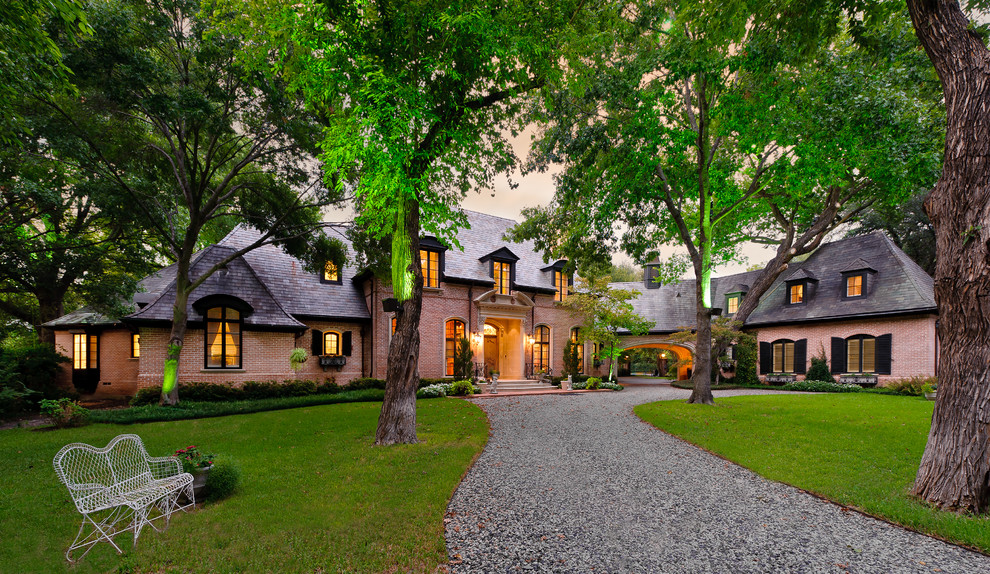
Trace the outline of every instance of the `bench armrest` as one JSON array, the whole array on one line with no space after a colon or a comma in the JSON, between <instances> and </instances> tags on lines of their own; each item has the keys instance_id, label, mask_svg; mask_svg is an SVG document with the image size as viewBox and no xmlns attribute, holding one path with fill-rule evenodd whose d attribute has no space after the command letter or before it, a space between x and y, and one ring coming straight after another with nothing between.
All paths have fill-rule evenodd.
<instances>
[{"instance_id":1,"label":"bench armrest","mask_svg":"<svg viewBox=\"0 0 990 574\"><path fill-rule=\"evenodd\" d=\"M152 476L156 479L163 479L183 473L181 461L176 456L167 456L165 457L148 457L148 462Z\"/></svg>"}]
</instances>

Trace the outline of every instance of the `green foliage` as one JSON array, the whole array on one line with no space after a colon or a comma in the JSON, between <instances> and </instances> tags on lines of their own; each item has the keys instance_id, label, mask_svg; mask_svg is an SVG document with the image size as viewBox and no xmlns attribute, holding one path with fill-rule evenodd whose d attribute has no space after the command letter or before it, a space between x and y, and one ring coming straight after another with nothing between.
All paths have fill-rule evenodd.
<instances>
[{"instance_id":1,"label":"green foliage","mask_svg":"<svg viewBox=\"0 0 990 574\"><path fill-rule=\"evenodd\" d=\"M432 384L421 387L417 390L417 398L421 399L436 398L442 398L447 396L449 385L445 384Z\"/></svg>"},{"instance_id":2,"label":"green foliage","mask_svg":"<svg viewBox=\"0 0 990 574\"><path fill-rule=\"evenodd\" d=\"M569 375L574 376L578 375L580 370L580 362L578 354L578 350L580 343L576 343L570 339L568 339L565 344L563 350L563 373L565 376Z\"/></svg>"},{"instance_id":3,"label":"green foliage","mask_svg":"<svg viewBox=\"0 0 990 574\"><path fill-rule=\"evenodd\" d=\"M466 379L472 377L474 354L469 341L468 337L463 337L456 341L456 345L454 353L453 375L455 379Z\"/></svg>"},{"instance_id":4,"label":"green foliage","mask_svg":"<svg viewBox=\"0 0 990 574\"><path fill-rule=\"evenodd\" d=\"M46 416L51 424L57 428L63 428L86 425L89 421L90 411L68 397L55 400L43 399L40 403L40 409L42 414Z\"/></svg>"},{"instance_id":5,"label":"green foliage","mask_svg":"<svg viewBox=\"0 0 990 574\"><path fill-rule=\"evenodd\" d=\"M160 406L156 404L148 404L122 409L98 410L91 412L90 418L91 422L119 424L128 424L206 418L329 404L357 402L374 402L383 400L384 390L371 388L360 390L349 390L333 394L320 394L305 396L292 396L277 398L215 402L202 402L186 401L174 406Z\"/></svg>"},{"instance_id":6,"label":"green foliage","mask_svg":"<svg viewBox=\"0 0 990 574\"><path fill-rule=\"evenodd\" d=\"M194 445L189 446L175 450L175 456L178 457L183 467L183 472L192 473L201 469L210 468L214 463L215 454L207 454L200 451L198 446Z\"/></svg>"},{"instance_id":7,"label":"green foliage","mask_svg":"<svg viewBox=\"0 0 990 574\"><path fill-rule=\"evenodd\" d=\"M882 388L901 395L920 396L937 388L937 377L919 375L912 377L885 381ZM925 391L926 386L932 390Z\"/></svg>"},{"instance_id":8,"label":"green foliage","mask_svg":"<svg viewBox=\"0 0 990 574\"><path fill-rule=\"evenodd\" d=\"M345 388L349 390L378 389L384 390L386 387L386 380L369 377L353 379Z\"/></svg>"},{"instance_id":9,"label":"green foliage","mask_svg":"<svg viewBox=\"0 0 990 574\"><path fill-rule=\"evenodd\" d=\"M852 384L842 384L826 381L805 380L786 384L779 388L782 390L793 391L831 393L839 393L856 392L863 391L860 386Z\"/></svg>"},{"instance_id":10,"label":"green foliage","mask_svg":"<svg viewBox=\"0 0 990 574\"><path fill-rule=\"evenodd\" d=\"M830 370L826 358L823 356L816 356L811 358L811 365L806 374L806 380L817 381L825 381L835 383L835 379Z\"/></svg>"},{"instance_id":11,"label":"green foliage","mask_svg":"<svg viewBox=\"0 0 990 574\"><path fill-rule=\"evenodd\" d=\"M241 476L241 471L239 466L233 461L226 458L220 458L212 465L206 480L205 489L205 494L206 500L212 502L221 500L230 496L237 488L239 484Z\"/></svg>"},{"instance_id":12,"label":"green foliage","mask_svg":"<svg viewBox=\"0 0 990 574\"><path fill-rule=\"evenodd\" d=\"M9 416L34 408L41 399L76 398L77 394L65 390L56 384L56 378L61 364L70 360L58 353L51 347L37 341L33 334L26 337L6 340L0 348L0 415Z\"/></svg>"},{"instance_id":13,"label":"green foliage","mask_svg":"<svg viewBox=\"0 0 990 574\"><path fill-rule=\"evenodd\" d=\"M187 400L195 402L222 402L333 394L339 393L344 390L383 389L385 384L379 379L356 379L347 387L342 387L329 380L319 384L314 381L303 380L269 381L247 381L237 388L231 384L199 382L180 383L179 388L180 394ZM140 406L158 404L161 394L161 387L141 388L130 402L131 406Z\"/></svg>"},{"instance_id":14,"label":"green foliage","mask_svg":"<svg viewBox=\"0 0 990 574\"><path fill-rule=\"evenodd\" d=\"M448 394L452 396L465 396L474 394L474 387L470 381L463 380L452 383Z\"/></svg>"},{"instance_id":15,"label":"green foliage","mask_svg":"<svg viewBox=\"0 0 990 574\"><path fill-rule=\"evenodd\" d=\"M747 385L758 385L760 383L757 371L757 351L758 347L755 333L753 336L739 339L734 348L734 355L736 362L736 369L733 383Z\"/></svg>"},{"instance_id":16,"label":"green foliage","mask_svg":"<svg viewBox=\"0 0 990 574\"><path fill-rule=\"evenodd\" d=\"M292 350L289 358L290 366L294 371L298 371L309 357L308 351L305 349L296 347Z\"/></svg>"}]
</instances>

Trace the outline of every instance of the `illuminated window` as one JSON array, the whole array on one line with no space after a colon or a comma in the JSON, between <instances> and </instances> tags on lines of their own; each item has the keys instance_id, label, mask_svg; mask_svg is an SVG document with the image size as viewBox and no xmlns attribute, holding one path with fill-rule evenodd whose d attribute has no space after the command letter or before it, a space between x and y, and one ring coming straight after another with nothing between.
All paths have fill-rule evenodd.
<instances>
[{"instance_id":1,"label":"illuminated window","mask_svg":"<svg viewBox=\"0 0 990 574\"><path fill-rule=\"evenodd\" d=\"M790 296L789 300L791 304L798 304L804 302L804 284L802 283L790 285Z\"/></svg>"},{"instance_id":2,"label":"illuminated window","mask_svg":"<svg viewBox=\"0 0 990 574\"><path fill-rule=\"evenodd\" d=\"M394 335L396 331L397 327L397 317L392 316L391 321L391 334Z\"/></svg>"},{"instance_id":3,"label":"illuminated window","mask_svg":"<svg viewBox=\"0 0 990 574\"><path fill-rule=\"evenodd\" d=\"M140 358L140 334L134 332L131 339L131 358Z\"/></svg>"},{"instance_id":4,"label":"illuminated window","mask_svg":"<svg viewBox=\"0 0 990 574\"><path fill-rule=\"evenodd\" d=\"M324 269L322 279L323 282L340 283L341 281L339 268L331 261L326 261Z\"/></svg>"},{"instance_id":5,"label":"illuminated window","mask_svg":"<svg viewBox=\"0 0 990 574\"><path fill-rule=\"evenodd\" d=\"M727 304L727 309L729 314L735 314L738 310L739 300L739 296L732 296L728 297Z\"/></svg>"},{"instance_id":6,"label":"illuminated window","mask_svg":"<svg viewBox=\"0 0 990 574\"><path fill-rule=\"evenodd\" d=\"M453 319L446 322L445 329L445 375L450 376L454 376L454 359L455 355L460 348L461 340L465 335L465 326L464 322L456 319Z\"/></svg>"},{"instance_id":7,"label":"illuminated window","mask_svg":"<svg viewBox=\"0 0 990 574\"><path fill-rule=\"evenodd\" d=\"M571 328L571 340L574 344L576 350L578 366L578 374L584 374L584 356L583 358L584 346L583 341L580 340L580 327Z\"/></svg>"},{"instance_id":8,"label":"illuminated window","mask_svg":"<svg viewBox=\"0 0 990 574\"><path fill-rule=\"evenodd\" d=\"M863 295L863 275L854 275L846 278L846 297L859 297Z\"/></svg>"},{"instance_id":9,"label":"illuminated window","mask_svg":"<svg viewBox=\"0 0 990 574\"><path fill-rule=\"evenodd\" d=\"M535 331L533 347L532 351L533 355L533 366L534 372L545 372L549 370L550 366L550 329L546 326L538 326Z\"/></svg>"},{"instance_id":10,"label":"illuminated window","mask_svg":"<svg viewBox=\"0 0 990 574\"><path fill-rule=\"evenodd\" d=\"M773 372L778 373L794 373L794 342L790 341L781 341L773 343Z\"/></svg>"},{"instance_id":11,"label":"illuminated window","mask_svg":"<svg viewBox=\"0 0 990 574\"><path fill-rule=\"evenodd\" d=\"M73 334L73 370L95 369L98 365L98 339L97 335L77 334Z\"/></svg>"},{"instance_id":12,"label":"illuminated window","mask_svg":"<svg viewBox=\"0 0 990 574\"><path fill-rule=\"evenodd\" d=\"M556 290L555 297L555 301L565 301L569 293L569 283L570 283L568 275L560 271L554 271L554 285Z\"/></svg>"},{"instance_id":13,"label":"illuminated window","mask_svg":"<svg viewBox=\"0 0 990 574\"><path fill-rule=\"evenodd\" d=\"M206 318L206 335L205 342L206 348L205 367L213 369L239 369L241 365L241 348L242 344L241 327L241 315L239 311L226 307L215 307L207 311Z\"/></svg>"},{"instance_id":14,"label":"illuminated window","mask_svg":"<svg viewBox=\"0 0 990 574\"><path fill-rule=\"evenodd\" d=\"M340 355L340 334L335 332L324 332L324 355Z\"/></svg>"},{"instance_id":15,"label":"illuminated window","mask_svg":"<svg viewBox=\"0 0 990 574\"><path fill-rule=\"evenodd\" d=\"M847 368L846 372L853 373L872 373L876 372L876 338L867 336L857 336L847 339Z\"/></svg>"},{"instance_id":16,"label":"illuminated window","mask_svg":"<svg viewBox=\"0 0 990 574\"><path fill-rule=\"evenodd\" d=\"M495 288L498 293L503 294L510 294L511 263L505 262L493 261L493 277L495 281Z\"/></svg>"},{"instance_id":17,"label":"illuminated window","mask_svg":"<svg viewBox=\"0 0 990 574\"><path fill-rule=\"evenodd\" d=\"M422 249L420 251L421 266L424 282L424 287L439 288L439 252Z\"/></svg>"}]
</instances>

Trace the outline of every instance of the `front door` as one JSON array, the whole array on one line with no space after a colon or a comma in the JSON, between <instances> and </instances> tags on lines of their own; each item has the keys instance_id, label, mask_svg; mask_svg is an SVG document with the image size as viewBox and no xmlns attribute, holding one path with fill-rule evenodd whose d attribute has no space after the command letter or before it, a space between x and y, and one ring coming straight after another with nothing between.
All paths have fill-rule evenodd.
<instances>
[{"instance_id":1,"label":"front door","mask_svg":"<svg viewBox=\"0 0 990 574\"><path fill-rule=\"evenodd\" d=\"M100 381L99 362L99 343L97 334L78 334L73 334L73 360L72 381L74 386L80 393L89 394L94 393Z\"/></svg>"},{"instance_id":2,"label":"front door","mask_svg":"<svg viewBox=\"0 0 990 574\"><path fill-rule=\"evenodd\" d=\"M484 357L486 369L486 373L499 370L499 346L498 335L497 334L486 334L484 338Z\"/></svg>"}]
</instances>

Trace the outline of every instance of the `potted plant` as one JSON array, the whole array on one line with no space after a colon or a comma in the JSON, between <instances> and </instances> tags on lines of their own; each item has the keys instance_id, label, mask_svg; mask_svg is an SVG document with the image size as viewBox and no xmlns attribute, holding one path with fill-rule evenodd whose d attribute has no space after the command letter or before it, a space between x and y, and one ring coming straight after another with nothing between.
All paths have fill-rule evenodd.
<instances>
[{"instance_id":1,"label":"potted plant","mask_svg":"<svg viewBox=\"0 0 990 574\"><path fill-rule=\"evenodd\" d=\"M196 445L191 445L184 448L176 450L175 454L179 459L183 466L183 471L192 474L194 478L193 483L194 495L199 497L206 484L209 472L213 465L214 454L203 454Z\"/></svg>"},{"instance_id":2,"label":"potted plant","mask_svg":"<svg viewBox=\"0 0 990 574\"><path fill-rule=\"evenodd\" d=\"M937 384L925 383L922 387L923 393L926 399L932 401L936 400L937 390Z\"/></svg>"},{"instance_id":3,"label":"potted plant","mask_svg":"<svg viewBox=\"0 0 990 574\"><path fill-rule=\"evenodd\" d=\"M290 352L290 368L295 372L299 371L308 358L308 353L305 349L296 347Z\"/></svg>"}]
</instances>

